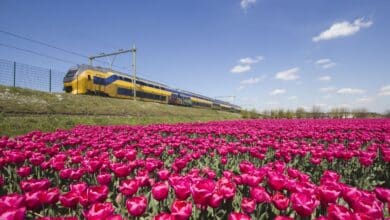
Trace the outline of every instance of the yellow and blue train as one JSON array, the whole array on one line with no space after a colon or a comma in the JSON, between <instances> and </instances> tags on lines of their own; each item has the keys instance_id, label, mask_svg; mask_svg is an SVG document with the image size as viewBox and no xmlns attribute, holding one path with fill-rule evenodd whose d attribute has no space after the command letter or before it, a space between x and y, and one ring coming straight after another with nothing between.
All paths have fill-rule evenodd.
<instances>
[{"instance_id":1,"label":"yellow and blue train","mask_svg":"<svg viewBox=\"0 0 390 220\"><path fill-rule=\"evenodd\" d=\"M134 85L134 81L131 76L106 68L98 67L87 65L78 65L78 66L69 70L64 78L64 90L66 93L79 94L92 94L119 98L134 99L134 87L135 85L136 100L149 101L169 104L186 106L210 108L236 112L242 110L239 106L223 101L211 98L190 92L178 89L173 89L166 85L145 79L137 77Z\"/></svg>"}]
</instances>

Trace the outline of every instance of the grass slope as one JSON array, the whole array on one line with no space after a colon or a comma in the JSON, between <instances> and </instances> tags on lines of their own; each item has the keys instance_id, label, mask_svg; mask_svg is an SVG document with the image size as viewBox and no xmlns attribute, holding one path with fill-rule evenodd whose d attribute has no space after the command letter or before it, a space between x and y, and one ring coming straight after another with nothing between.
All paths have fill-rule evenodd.
<instances>
[{"instance_id":1,"label":"grass slope","mask_svg":"<svg viewBox=\"0 0 390 220\"><path fill-rule=\"evenodd\" d=\"M33 130L52 131L58 128L62 128L67 129L79 124L99 125L120 124L140 124L163 123L190 122L235 119L241 118L240 114L208 109L191 108L148 102L137 101L85 95L75 95L60 93L49 93L27 89L8 87L0 85L0 136L5 135L12 136L22 134Z\"/></svg>"}]
</instances>

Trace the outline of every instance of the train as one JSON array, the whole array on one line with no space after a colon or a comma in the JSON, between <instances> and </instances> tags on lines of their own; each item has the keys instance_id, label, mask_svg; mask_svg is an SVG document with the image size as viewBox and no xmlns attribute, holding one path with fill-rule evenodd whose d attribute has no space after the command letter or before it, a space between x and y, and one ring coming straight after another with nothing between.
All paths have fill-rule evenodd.
<instances>
[{"instance_id":1,"label":"train","mask_svg":"<svg viewBox=\"0 0 390 220\"><path fill-rule=\"evenodd\" d=\"M160 103L192 107L208 108L227 111L236 112L241 111L241 107L228 102L212 98L184 90L171 88L171 87L164 84L138 77L136 77L135 82L133 77L123 73L107 68L83 64L69 69L63 80L65 92L73 94L85 94L105 96L116 98L134 99L134 89L135 91L135 96L137 100L157 102Z\"/></svg>"}]
</instances>

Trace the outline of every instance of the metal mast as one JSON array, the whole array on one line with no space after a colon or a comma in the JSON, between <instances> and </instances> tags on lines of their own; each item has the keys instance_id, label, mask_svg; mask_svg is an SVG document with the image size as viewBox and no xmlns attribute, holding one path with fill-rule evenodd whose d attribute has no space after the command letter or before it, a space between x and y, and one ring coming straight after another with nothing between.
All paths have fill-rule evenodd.
<instances>
[{"instance_id":1,"label":"metal mast","mask_svg":"<svg viewBox=\"0 0 390 220\"><path fill-rule=\"evenodd\" d=\"M133 44L133 48L131 49L132 53L132 67L133 71L132 69L133 75L133 85L134 83L133 90L134 100L136 100L136 89L135 89L137 84L136 83L136 49L135 44Z\"/></svg>"},{"instance_id":2,"label":"metal mast","mask_svg":"<svg viewBox=\"0 0 390 220\"><path fill-rule=\"evenodd\" d=\"M114 56L114 58L110 64L110 68L111 68L113 63L115 60L116 55L126 53L131 53L132 55L132 62L131 67L132 65L133 79L133 90L134 100L136 100L136 50L135 43L131 49L129 49L125 50L121 49L116 52L110 53L108 54L102 53L98 55L92 56L89 57L89 63L92 67L93 63L93 60L99 58L105 57Z\"/></svg>"}]
</instances>

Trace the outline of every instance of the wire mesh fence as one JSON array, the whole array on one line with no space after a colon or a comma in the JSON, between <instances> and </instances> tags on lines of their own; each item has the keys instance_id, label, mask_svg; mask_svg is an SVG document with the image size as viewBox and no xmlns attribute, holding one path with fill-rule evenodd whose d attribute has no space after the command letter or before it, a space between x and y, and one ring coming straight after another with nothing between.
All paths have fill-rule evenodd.
<instances>
[{"instance_id":1,"label":"wire mesh fence","mask_svg":"<svg viewBox=\"0 0 390 220\"><path fill-rule=\"evenodd\" d=\"M0 59L0 84L10 86L27 88L37 90L53 92L63 92L63 78L66 72L56 71L51 69L39 67L34 66L12 61Z\"/></svg>"}]
</instances>

